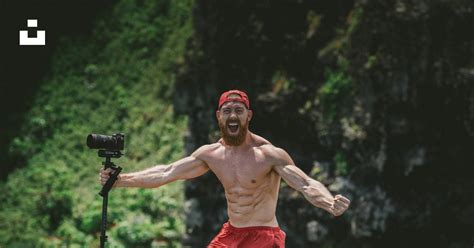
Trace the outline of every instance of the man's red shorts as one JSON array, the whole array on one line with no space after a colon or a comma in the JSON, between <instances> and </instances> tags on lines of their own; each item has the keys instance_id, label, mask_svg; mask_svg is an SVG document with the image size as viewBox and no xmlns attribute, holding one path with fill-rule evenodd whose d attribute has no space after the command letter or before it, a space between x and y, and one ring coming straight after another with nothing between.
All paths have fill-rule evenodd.
<instances>
[{"instance_id":1,"label":"man's red shorts","mask_svg":"<svg viewBox=\"0 0 474 248\"><path fill-rule=\"evenodd\" d=\"M239 228L233 226L228 222L223 225L223 226L217 236L212 240L208 246L208 248L285 248L285 240L286 234L278 227L259 226Z\"/></svg>"}]
</instances>

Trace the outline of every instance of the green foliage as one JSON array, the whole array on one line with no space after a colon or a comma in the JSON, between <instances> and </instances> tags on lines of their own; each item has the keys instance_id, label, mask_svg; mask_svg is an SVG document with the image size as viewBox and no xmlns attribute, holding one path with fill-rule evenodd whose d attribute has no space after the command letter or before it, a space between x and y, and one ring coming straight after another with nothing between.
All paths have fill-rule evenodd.
<instances>
[{"instance_id":1,"label":"green foliage","mask_svg":"<svg viewBox=\"0 0 474 248\"><path fill-rule=\"evenodd\" d=\"M342 176L346 175L348 171L348 164L345 158L344 154L340 153L342 152L337 152L333 159L336 166L336 173Z\"/></svg>"},{"instance_id":2,"label":"green foliage","mask_svg":"<svg viewBox=\"0 0 474 248\"><path fill-rule=\"evenodd\" d=\"M340 28L335 31L339 34L335 38L328 42L329 43L318 52L318 57L322 58L325 57L331 57L328 55L339 57L343 56L344 51L350 48L351 42L351 37L358 29L361 23L361 21L364 15L363 7L355 7L350 13L350 15L348 16L346 24L344 28Z\"/></svg>"},{"instance_id":3,"label":"green foliage","mask_svg":"<svg viewBox=\"0 0 474 248\"><path fill-rule=\"evenodd\" d=\"M282 71L278 71L272 76L273 87L272 91L276 93L280 92L281 90L286 91L292 88L296 83L296 82L295 78L289 77L288 77L286 72Z\"/></svg>"},{"instance_id":4,"label":"green foliage","mask_svg":"<svg viewBox=\"0 0 474 248\"><path fill-rule=\"evenodd\" d=\"M117 2L110 13L98 19L91 35L86 37L67 37L62 39L53 58L50 76L45 79L23 124L21 136L15 138L10 146L10 153L21 156L27 161L23 168L15 169L0 186L0 246L15 247L98 247L102 199L97 194L100 189L97 176L102 160L96 156L96 151L85 148L85 136L91 132L111 134L120 130L126 134L125 156L115 162L123 167L124 173L145 168L158 163L166 164L183 156L183 138L186 131L187 118L174 115L171 100L176 63L183 58L186 42L192 34L192 1L124 1ZM184 229L182 204L184 199L182 183L175 183L154 190L120 189L111 191L109 202L109 240L112 247L149 247L158 242L171 247L179 246L179 241Z\"/></svg>"},{"instance_id":5,"label":"green foliage","mask_svg":"<svg viewBox=\"0 0 474 248\"><path fill-rule=\"evenodd\" d=\"M123 242L126 247L149 247L154 238L158 233L157 226L153 224L149 216L141 214L137 215L132 215L128 217L128 219L118 224L118 226L116 229L116 236Z\"/></svg>"},{"instance_id":6,"label":"green foliage","mask_svg":"<svg viewBox=\"0 0 474 248\"><path fill-rule=\"evenodd\" d=\"M322 87L319 90L318 95L318 99L323 108L323 112L327 121L332 122L334 121L339 113L341 106L346 100L350 95L353 87L351 78L347 73L348 61L342 58L341 58L337 69L326 69L325 76L326 80Z\"/></svg>"},{"instance_id":7,"label":"green foliage","mask_svg":"<svg viewBox=\"0 0 474 248\"><path fill-rule=\"evenodd\" d=\"M318 93L318 98L325 109L326 119L331 122L334 121L338 111L338 105L340 105L352 90L352 80L349 75L348 71L349 65L349 61L344 54L350 47L351 36L358 28L363 17L363 9L360 7L356 7L351 12L347 20L346 27L343 29L338 30L339 35L334 39L328 43L328 45L319 51L318 56L320 57L324 57L330 54L337 58L337 66L334 68L326 68L324 73L325 81ZM368 70L376 61L376 56L370 56L366 65Z\"/></svg>"},{"instance_id":8,"label":"green foliage","mask_svg":"<svg viewBox=\"0 0 474 248\"><path fill-rule=\"evenodd\" d=\"M348 19L348 26L347 31L348 35L350 35L356 31L359 28L361 20L363 17L363 8L359 6L360 7L357 7L352 10L350 15Z\"/></svg>"},{"instance_id":9,"label":"green foliage","mask_svg":"<svg viewBox=\"0 0 474 248\"><path fill-rule=\"evenodd\" d=\"M364 65L364 69L368 70L372 68L377 62L377 56L375 55L372 55L368 56L367 62Z\"/></svg>"}]
</instances>

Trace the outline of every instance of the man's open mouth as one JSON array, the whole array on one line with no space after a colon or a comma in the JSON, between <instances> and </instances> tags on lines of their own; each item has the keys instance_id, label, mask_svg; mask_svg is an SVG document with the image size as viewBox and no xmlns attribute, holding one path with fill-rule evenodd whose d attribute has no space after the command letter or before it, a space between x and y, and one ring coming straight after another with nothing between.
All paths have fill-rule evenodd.
<instances>
[{"instance_id":1,"label":"man's open mouth","mask_svg":"<svg viewBox=\"0 0 474 248\"><path fill-rule=\"evenodd\" d=\"M239 124L237 123L231 122L233 123L229 123L227 126L231 133L233 133L237 132L239 128Z\"/></svg>"}]
</instances>

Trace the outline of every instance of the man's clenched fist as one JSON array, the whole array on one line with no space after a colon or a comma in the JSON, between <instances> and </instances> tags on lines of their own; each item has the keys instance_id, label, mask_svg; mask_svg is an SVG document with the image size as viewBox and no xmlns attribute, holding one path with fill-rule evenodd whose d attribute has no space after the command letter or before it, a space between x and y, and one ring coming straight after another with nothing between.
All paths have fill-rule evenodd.
<instances>
[{"instance_id":1,"label":"man's clenched fist","mask_svg":"<svg viewBox=\"0 0 474 248\"><path fill-rule=\"evenodd\" d=\"M345 197L341 195L336 195L334 198L334 202L330 209L332 214L335 216L338 216L343 214L348 208L350 204L350 200Z\"/></svg>"},{"instance_id":2,"label":"man's clenched fist","mask_svg":"<svg viewBox=\"0 0 474 248\"><path fill-rule=\"evenodd\" d=\"M99 174L99 180L102 185L104 185L107 181L109 179L110 175L113 171L113 169L109 168L105 169L105 171L102 167ZM114 187L117 182L119 178L117 178L117 180L114 184Z\"/></svg>"}]
</instances>

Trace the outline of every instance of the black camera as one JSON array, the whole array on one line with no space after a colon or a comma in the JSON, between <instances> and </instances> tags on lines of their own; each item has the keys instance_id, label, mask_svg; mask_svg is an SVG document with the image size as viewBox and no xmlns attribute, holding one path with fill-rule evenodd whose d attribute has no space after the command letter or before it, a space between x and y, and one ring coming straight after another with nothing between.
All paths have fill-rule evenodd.
<instances>
[{"instance_id":1,"label":"black camera","mask_svg":"<svg viewBox=\"0 0 474 248\"><path fill-rule=\"evenodd\" d=\"M96 134L89 134L87 137L87 146L92 149L103 149L112 151L116 151L123 150L124 148L124 134L120 133L117 133L110 136L106 135Z\"/></svg>"},{"instance_id":2,"label":"black camera","mask_svg":"<svg viewBox=\"0 0 474 248\"><path fill-rule=\"evenodd\" d=\"M102 164L104 165L104 169L111 168L114 170L109 174L110 176L104 185L99 193L103 197L102 214L101 230L100 243L100 247L105 247L105 243L107 239L106 232L107 218L107 214L108 194L110 190L114 184L117 180L118 176L122 169L121 167L115 165L111 160L113 158L119 158L123 155L120 151L124 149L124 134L120 133L117 133L110 136L106 135L96 134L89 134L87 137L87 146L92 149L98 149L98 156L106 158Z\"/></svg>"}]
</instances>

